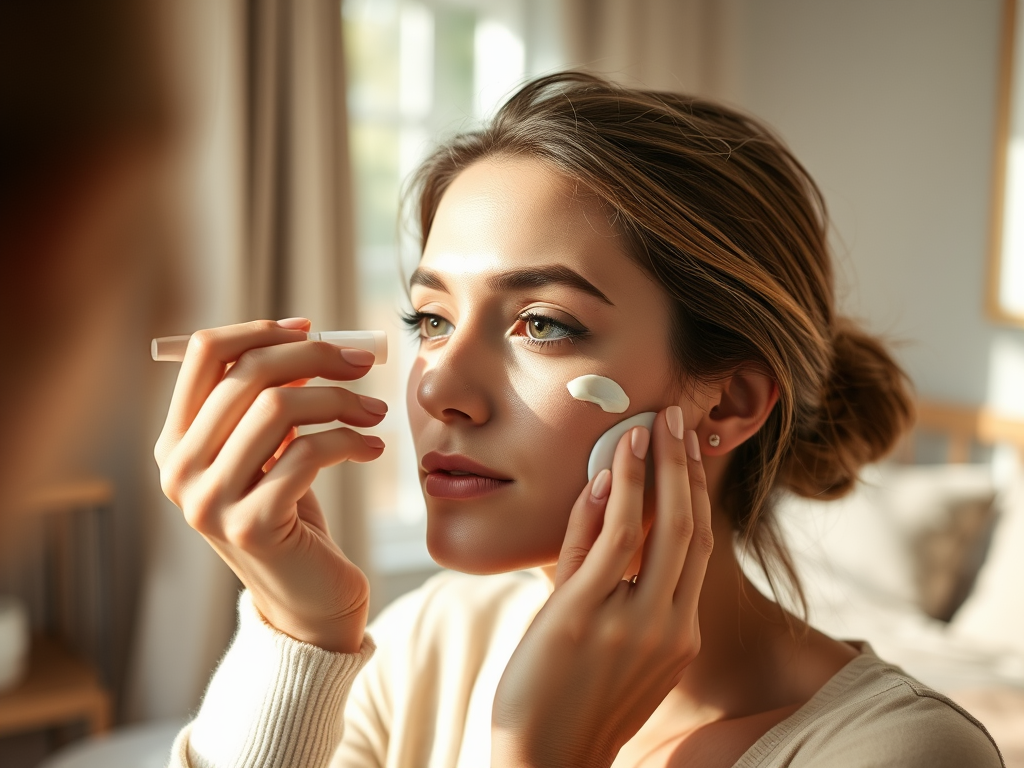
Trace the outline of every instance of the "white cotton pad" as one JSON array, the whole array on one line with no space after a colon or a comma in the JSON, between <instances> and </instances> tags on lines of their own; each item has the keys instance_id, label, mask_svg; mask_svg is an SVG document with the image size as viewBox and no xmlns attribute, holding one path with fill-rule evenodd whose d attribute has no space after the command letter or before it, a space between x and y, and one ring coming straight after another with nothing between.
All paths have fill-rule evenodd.
<instances>
[{"instance_id":1,"label":"white cotton pad","mask_svg":"<svg viewBox=\"0 0 1024 768\"><path fill-rule=\"evenodd\" d=\"M623 413L628 409L630 401L621 386L609 378L597 375L589 374L571 380L566 386L573 398L583 401L592 402L601 407L605 412L614 413Z\"/></svg>"},{"instance_id":2,"label":"white cotton pad","mask_svg":"<svg viewBox=\"0 0 1024 768\"><path fill-rule=\"evenodd\" d=\"M588 480L592 480L601 470L606 468L611 469L615 449L622 436L628 431L634 427L642 426L651 429L657 414L656 412L644 412L626 419L616 424L606 431L596 442L591 452L588 464Z\"/></svg>"}]
</instances>

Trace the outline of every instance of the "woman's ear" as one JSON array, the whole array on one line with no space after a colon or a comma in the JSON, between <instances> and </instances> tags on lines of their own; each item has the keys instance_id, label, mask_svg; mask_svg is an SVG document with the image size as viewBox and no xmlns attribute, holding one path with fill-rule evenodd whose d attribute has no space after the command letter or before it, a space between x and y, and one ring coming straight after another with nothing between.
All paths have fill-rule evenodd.
<instances>
[{"instance_id":1,"label":"woman's ear","mask_svg":"<svg viewBox=\"0 0 1024 768\"><path fill-rule=\"evenodd\" d=\"M752 370L742 370L717 383L717 401L700 421L696 429L702 453L714 456L728 454L756 433L768 418L779 397L779 390L775 380L765 374Z\"/></svg>"}]
</instances>

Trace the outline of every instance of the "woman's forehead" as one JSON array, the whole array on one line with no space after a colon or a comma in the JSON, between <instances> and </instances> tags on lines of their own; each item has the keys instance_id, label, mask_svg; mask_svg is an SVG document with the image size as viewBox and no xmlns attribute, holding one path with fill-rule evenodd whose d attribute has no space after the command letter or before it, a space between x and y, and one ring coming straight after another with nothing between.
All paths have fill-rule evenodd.
<instances>
[{"instance_id":1,"label":"woman's forehead","mask_svg":"<svg viewBox=\"0 0 1024 768\"><path fill-rule=\"evenodd\" d=\"M607 211L594 195L580 192L576 184L544 162L533 159L500 159L485 159L470 166L456 177L440 201L424 250L420 266L433 272L454 275L470 275L560 265L591 278L615 279L614 272L635 267L625 251L625 241L610 223Z\"/></svg>"}]
</instances>

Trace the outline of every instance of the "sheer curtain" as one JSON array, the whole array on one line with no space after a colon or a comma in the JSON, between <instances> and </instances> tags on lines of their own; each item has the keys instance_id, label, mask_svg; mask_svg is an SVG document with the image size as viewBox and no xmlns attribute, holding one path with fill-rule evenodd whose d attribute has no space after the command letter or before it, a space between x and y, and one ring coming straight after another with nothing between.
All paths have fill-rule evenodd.
<instances>
[{"instance_id":1,"label":"sheer curtain","mask_svg":"<svg viewBox=\"0 0 1024 768\"><path fill-rule=\"evenodd\" d=\"M355 328L357 313L340 0L191 0L180 4L174 36L182 72L180 96L187 115L190 140L179 164L178 184L171 195L186 303L165 333L184 333L197 328L257 318L309 317L317 329ZM151 505L146 511L149 542L126 710L129 719L182 716L197 705L208 677L232 633L238 582L162 494L150 463ZM357 468L339 467L323 471L315 485L335 539L361 568L369 569L368 544ZM167 406L175 371L163 368L154 372L151 431L154 441Z\"/></svg>"}]
</instances>

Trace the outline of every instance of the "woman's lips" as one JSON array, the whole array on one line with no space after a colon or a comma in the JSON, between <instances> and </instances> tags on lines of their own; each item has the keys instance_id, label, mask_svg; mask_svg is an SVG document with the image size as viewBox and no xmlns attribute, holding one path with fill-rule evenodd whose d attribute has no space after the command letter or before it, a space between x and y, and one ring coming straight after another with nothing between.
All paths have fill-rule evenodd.
<instances>
[{"instance_id":1,"label":"woman's lips","mask_svg":"<svg viewBox=\"0 0 1024 768\"><path fill-rule=\"evenodd\" d=\"M497 472L464 456L453 454L447 455L436 452L430 452L424 456L421 465L426 473L425 492L434 498L459 499L474 498L494 492L510 485L513 481Z\"/></svg>"},{"instance_id":2,"label":"woman's lips","mask_svg":"<svg viewBox=\"0 0 1024 768\"><path fill-rule=\"evenodd\" d=\"M453 499L466 499L479 497L511 485L512 481L474 475L454 475L442 472L427 473L425 484L425 490L427 494L436 498Z\"/></svg>"}]
</instances>

